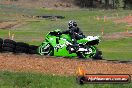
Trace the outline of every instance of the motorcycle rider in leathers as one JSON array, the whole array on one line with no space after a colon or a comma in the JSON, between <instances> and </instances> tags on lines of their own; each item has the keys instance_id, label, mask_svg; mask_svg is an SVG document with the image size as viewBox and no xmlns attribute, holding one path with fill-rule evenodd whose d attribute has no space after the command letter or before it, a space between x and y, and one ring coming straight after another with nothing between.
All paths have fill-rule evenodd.
<instances>
[{"instance_id":1,"label":"motorcycle rider in leathers","mask_svg":"<svg viewBox=\"0 0 132 88\"><path fill-rule=\"evenodd\" d=\"M68 30L64 31L62 31L62 34L69 34L70 35L72 40L73 46L77 46L77 40L84 38L85 36L80 29L75 21L69 21L68 26Z\"/></svg>"}]
</instances>

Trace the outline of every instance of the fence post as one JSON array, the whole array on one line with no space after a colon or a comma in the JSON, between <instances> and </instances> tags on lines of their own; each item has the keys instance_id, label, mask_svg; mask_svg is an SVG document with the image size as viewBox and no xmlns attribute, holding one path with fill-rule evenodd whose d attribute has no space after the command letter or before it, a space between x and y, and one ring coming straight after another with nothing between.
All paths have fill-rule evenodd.
<instances>
[{"instance_id":1,"label":"fence post","mask_svg":"<svg viewBox=\"0 0 132 88\"><path fill-rule=\"evenodd\" d=\"M8 37L10 40L10 36L11 34L9 29L8 33Z\"/></svg>"},{"instance_id":2,"label":"fence post","mask_svg":"<svg viewBox=\"0 0 132 88\"><path fill-rule=\"evenodd\" d=\"M99 22L100 18L98 15L96 18Z\"/></svg>"},{"instance_id":3,"label":"fence post","mask_svg":"<svg viewBox=\"0 0 132 88\"><path fill-rule=\"evenodd\" d=\"M128 28L126 28L126 33L128 33Z\"/></svg>"},{"instance_id":4,"label":"fence post","mask_svg":"<svg viewBox=\"0 0 132 88\"><path fill-rule=\"evenodd\" d=\"M12 40L14 40L14 34L12 34Z\"/></svg>"},{"instance_id":5,"label":"fence post","mask_svg":"<svg viewBox=\"0 0 132 88\"><path fill-rule=\"evenodd\" d=\"M119 15L117 14L119 13L116 13L117 19Z\"/></svg>"},{"instance_id":6,"label":"fence post","mask_svg":"<svg viewBox=\"0 0 132 88\"><path fill-rule=\"evenodd\" d=\"M108 17L104 16L104 22L106 22L106 18Z\"/></svg>"},{"instance_id":7,"label":"fence post","mask_svg":"<svg viewBox=\"0 0 132 88\"><path fill-rule=\"evenodd\" d=\"M131 14L128 15L131 17Z\"/></svg>"},{"instance_id":8,"label":"fence post","mask_svg":"<svg viewBox=\"0 0 132 88\"><path fill-rule=\"evenodd\" d=\"M104 34L104 28L102 26L101 32L103 36Z\"/></svg>"}]
</instances>

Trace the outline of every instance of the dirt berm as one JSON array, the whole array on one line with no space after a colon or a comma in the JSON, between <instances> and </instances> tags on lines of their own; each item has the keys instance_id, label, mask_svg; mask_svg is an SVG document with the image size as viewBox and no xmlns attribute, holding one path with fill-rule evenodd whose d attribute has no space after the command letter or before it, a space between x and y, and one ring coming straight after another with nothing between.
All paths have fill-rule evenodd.
<instances>
[{"instance_id":1,"label":"dirt berm","mask_svg":"<svg viewBox=\"0 0 132 88\"><path fill-rule=\"evenodd\" d=\"M122 74L128 74L132 75L132 64L130 63L120 63L109 61L111 62L100 60L80 60L73 58L73 59L53 57L47 57L36 55L24 55L26 54L17 55L5 53L1 54L0 55L0 70L12 71L19 72L17 71L31 72L35 72L47 74L64 75L76 75L76 72L78 68L79 67L83 68L89 74Z\"/></svg>"}]
</instances>

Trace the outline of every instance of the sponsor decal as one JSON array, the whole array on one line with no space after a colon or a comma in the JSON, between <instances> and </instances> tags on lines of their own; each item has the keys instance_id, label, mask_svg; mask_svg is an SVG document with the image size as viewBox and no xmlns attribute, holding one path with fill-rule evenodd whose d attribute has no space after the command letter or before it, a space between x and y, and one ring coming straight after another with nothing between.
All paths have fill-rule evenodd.
<instances>
[{"instance_id":1,"label":"sponsor decal","mask_svg":"<svg viewBox=\"0 0 132 88\"><path fill-rule=\"evenodd\" d=\"M130 83L131 81L131 76L128 74L86 74L84 70L79 69L77 77L77 81L79 84L90 83Z\"/></svg>"}]
</instances>

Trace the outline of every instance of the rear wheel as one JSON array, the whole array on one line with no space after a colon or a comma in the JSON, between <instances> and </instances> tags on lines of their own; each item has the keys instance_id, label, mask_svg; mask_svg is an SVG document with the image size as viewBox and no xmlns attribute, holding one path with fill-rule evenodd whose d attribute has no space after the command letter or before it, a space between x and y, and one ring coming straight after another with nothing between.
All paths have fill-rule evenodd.
<instances>
[{"instance_id":1,"label":"rear wheel","mask_svg":"<svg viewBox=\"0 0 132 88\"><path fill-rule=\"evenodd\" d=\"M4 47L9 47L14 49L15 47L15 45L13 44L8 43L4 43L3 46Z\"/></svg>"},{"instance_id":2,"label":"rear wheel","mask_svg":"<svg viewBox=\"0 0 132 88\"><path fill-rule=\"evenodd\" d=\"M28 53L29 45L26 43L21 42L17 42L16 45L15 49L15 53Z\"/></svg>"},{"instance_id":3,"label":"rear wheel","mask_svg":"<svg viewBox=\"0 0 132 88\"><path fill-rule=\"evenodd\" d=\"M16 46L15 53L27 53L28 51L28 49L24 47L18 46Z\"/></svg>"},{"instance_id":4,"label":"rear wheel","mask_svg":"<svg viewBox=\"0 0 132 88\"><path fill-rule=\"evenodd\" d=\"M5 38L4 43L12 44L15 45L16 43L16 42L10 39L6 39Z\"/></svg>"},{"instance_id":5,"label":"rear wheel","mask_svg":"<svg viewBox=\"0 0 132 88\"><path fill-rule=\"evenodd\" d=\"M37 50L38 46L33 45L29 45L29 48L28 53L31 54L37 54Z\"/></svg>"},{"instance_id":6,"label":"rear wheel","mask_svg":"<svg viewBox=\"0 0 132 88\"><path fill-rule=\"evenodd\" d=\"M2 52L2 48L3 40L4 39L0 38L0 52Z\"/></svg>"},{"instance_id":7,"label":"rear wheel","mask_svg":"<svg viewBox=\"0 0 132 88\"><path fill-rule=\"evenodd\" d=\"M54 49L53 48L49 43L45 43L43 44L38 48L39 50L39 54L42 55L48 55L52 56L53 54Z\"/></svg>"},{"instance_id":8,"label":"rear wheel","mask_svg":"<svg viewBox=\"0 0 132 88\"><path fill-rule=\"evenodd\" d=\"M97 51L96 54L91 58L101 60L102 58L102 52L101 51Z\"/></svg>"},{"instance_id":9,"label":"rear wheel","mask_svg":"<svg viewBox=\"0 0 132 88\"><path fill-rule=\"evenodd\" d=\"M3 51L6 52L13 52L15 50L13 48L9 47L3 47Z\"/></svg>"},{"instance_id":10,"label":"rear wheel","mask_svg":"<svg viewBox=\"0 0 132 88\"><path fill-rule=\"evenodd\" d=\"M6 52L14 52L15 47L16 43L15 41L9 39L5 39L3 42L2 47L3 51Z\"/></svg>"},{"instance_id":11,"label":"rear wheel","mask_svg":"<svg viewBox=\"0 0 132 88\"><path fill-rule=\"evenodd\" d=\"M102 53L100 53L100 51L94 46L87 46L88 52L79 52L78 56L82 58L89 58L98 59L102 59Z\"/></svg>"}]
</instances>

